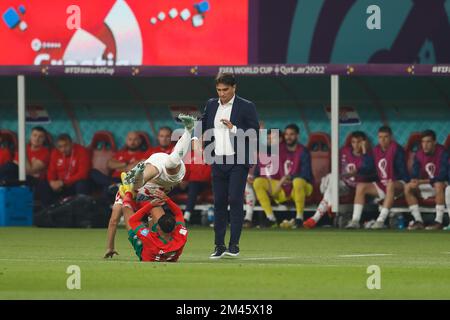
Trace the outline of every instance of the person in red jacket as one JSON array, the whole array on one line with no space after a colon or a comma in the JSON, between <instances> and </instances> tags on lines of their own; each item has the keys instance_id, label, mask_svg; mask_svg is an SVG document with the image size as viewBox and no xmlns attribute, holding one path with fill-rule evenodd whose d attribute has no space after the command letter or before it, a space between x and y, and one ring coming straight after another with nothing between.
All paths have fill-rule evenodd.
<instances>
[{"instance_id":1,"label":"person in red jacket","mask_svg":"<svg viewBox=\"0 0 450 320\"><path fill-rule=\"evenodd\" d=\"M187 188L188 198L185 209L184 218L188 223L191 218L191 216L194 211L195 205L197 201L198 195L209 187L211 187L211 166L205 163L201 152L192 151L190 155L190 161L185 161L186 170L185 181L187 181Z\"/></svg>"},{"instance_id":2,"label":"person in red jacket","mask_svg":"<svg viewBox=\"0 0 450 320\"><path fill-rule=\"evenodd\" d=\"M10 179L9 178L9 174L10 170L9 169L9 165L11 162L13 158L12 153L9 147L4 143L4 139L0 134L0 179L1 181Z\"/></svg>"},{"instance_id":3,"label":"person in red jacket","mask_svg":"<svg viewBox=\"0 0 450 320\"><path fill-rule=\"evenodd\" d=\"M133 168L139 161L146 159L144 150L141 152L142 140L139 134L134 131L130 131L127 135L124 148L115 153L112 158L108 160L107 165L108 169L112 171L112 175L106 175L95 168L90 171L90 177L95 184L102 187L105 199L113 200L117 190L114 186L121 181L120 176L121 172L126 172Z\"/></svg>"},{"instance_id":4,"label":"person in red jacket","mask_svg":"<svg viewBox=\"0 0 450 320\"><path fill-rule=\"evenodd\" d=\"M133 209L135 206L131 192L126 193L124 200L124 215L130 217L126 222L126 226L128 230L129 240L133 247L140 261L149 262L177 262L182 253L187 240L187 230L184 223L183 214L180 208L168 197L162 191L158 191L160 197L148 202L135 213ZM147 220L151 213L152 219L148 225L142 221ZM165 202L168 207L168 212L163 211L162 206Z\"/></svg>"},{"instance_id":5,"label":"person in red jacket","mask_svg":"<svg viewBox=\"0 0 450 320\"><path fill-rule=\"evenodd\" d=\"M169 127L161 127L158 132L157 141L158 139L158 146L149 149L146 153L145 158L148 158L155 153L160 153L160 152L169 154L172 152L174 145L171 140L172 134L172 129Z\"/></svg>"},{"instance_id":6,"label":"person in red jacket","mask_svg":"<svg viewBox=\"0 0 450 320\"><path fill-rule=\"evenodd\" d=\"M71 137L67 134L61 134L56 141L56 149L51 152L50 163L47 175L47 180L43 181L37 191L44 206L49 205L60 197L78 194L89 194L88 182L87 181L91 164L91 161L88 150L79 144L73 143Z\"/></svg>"},{"instance_id":7,"label":"person in red jacket","mask_svg":"<svg viewBox=\"0 0 450 320\"><path fill-rule=\"evenodd\" d=\"M26 160L25 164L26 166L27 184L33 186L37 184L39 180L45 179L50 157L50 149L45 145L47 138L47 131L43 128L38 126L32 129L29 142L26 147ZM18 156L18 152L15 152L14 158L10 158L9 162L0 168L0 180L18 180L18 165L19 161Z\"/></svg>"}]
</instances>

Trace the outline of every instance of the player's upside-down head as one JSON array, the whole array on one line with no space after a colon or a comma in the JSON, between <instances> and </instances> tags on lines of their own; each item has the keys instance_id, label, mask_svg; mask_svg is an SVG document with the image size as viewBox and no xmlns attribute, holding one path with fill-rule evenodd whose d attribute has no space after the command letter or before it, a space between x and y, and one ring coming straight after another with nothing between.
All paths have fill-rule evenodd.
<instances>
[{"instance_id":1,"label":"player's upside-down head","mask_svg":"<svg viewBox=\"0 0 450 320\"><path fill-rule=\"evenodd\" d=\"M169 234L175 229L176 223L175 219L173 215L169 210L165 210L165 214L162 215L157 221L159 229L164 233Z\"/></svg>"}]
</instances>

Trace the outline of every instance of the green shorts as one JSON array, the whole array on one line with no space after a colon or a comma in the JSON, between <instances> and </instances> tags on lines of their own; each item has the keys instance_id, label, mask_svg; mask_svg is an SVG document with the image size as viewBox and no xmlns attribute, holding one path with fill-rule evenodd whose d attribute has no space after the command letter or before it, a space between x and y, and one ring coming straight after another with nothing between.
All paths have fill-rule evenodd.
<instances>
[{"instance_id":1,"label":"green shorts","mask_svg":"<svg viewBox=\"0 0 450 320\"><path fill-rule=\"evenodd\" d=\"M137 232L141 229L145 227L145 225L140 225L140 226L135 229L136 230L129 230L128 233L128 239L132 246L134 250L140 261L142 261L142 256L141 256L143 248L143 246L142 242L137 235Z\"/></svg>"}]
</instances>

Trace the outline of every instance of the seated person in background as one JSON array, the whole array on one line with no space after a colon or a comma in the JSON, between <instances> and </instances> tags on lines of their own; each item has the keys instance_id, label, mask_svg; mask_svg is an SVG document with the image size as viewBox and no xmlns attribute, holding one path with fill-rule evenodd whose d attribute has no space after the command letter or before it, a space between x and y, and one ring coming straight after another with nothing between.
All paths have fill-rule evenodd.
<instances>
[{"instance_id":1,"label":"seated person in background","mask_svg":"<svg viewBox=\"0 0 450 320\"><path fill-rule=\"evenodd\" d=\"M10 149L6 144L3 137L0 134L0 181L10 180L10 164L13 159L13 154Z\"/></svg>"},{"instance_id":2,"label":"seated person in background","mask_svg":"<svg viewBox=\"0 0 450 320\"><path fill-rule=\"evenodd\" d=\"M188 198L184 214L184 218L188 223L190 220L199 194L207 188L210 187L211 177L211 166L204 163L203 155L200 149L199 151L191 151L190 157L189 161L185 161L186 170L186 174L184 179L187 183L187 188Z\"/></svg>"},{"instance_id":3,"label":"seated person in background","mask_svg":"<svg viewBox=\"0 0 450 320\"><path fill-rule=\"evenodd\" d=\"M373 150L375 166L377 173L376 182L361 182L357 184L352 219L345 228L350 229L360 228L360 221L365 201L366 194L377 198L377 200L383 200L381 211L376 221L371 227L371 229L381 229L385 227L385 221L393 204L395 197L403 193L404 185L410 180L406 165L405 153L403 148L393 140L391 127L383 126L378 129L378 140L379 144Z\"/></svg>"},{"instance_id":4,"label":"seated person in background","mask_svg":"<svg viewBox=\"0 0 450 320\"><path fill-rule=\"evenodd\" d=\"M274 175L269 168L269 174L260 168L260 176L255 179L253 185L257 198L263 209L267 218L272 226L276 225L276 221L271 204L271 198L277 203L282 203L292 199L294 201L296 210L296 218L289 221L291 228L298 228L302 227L305 201L306 197L312 194L313 190L311 164L311 159L309 151L303 145L298 143L299 133L299 127L295 124L289 124L284 131L284 143L280 144L279 153L279 161L278 170Z\"/></svg>"},{"instance_id":5,"label":"seated person in background","mask_svg":"<svg viewBox=\"0 0 450 320\"><path fill-rule=\"evenodd\" d=\"M47 131L43 128L38 126L32 129L29 142L26 147L26 161L25 163L26 167L27 183L30 185L35 185L40 180L45 179L50 158L50 152L49 148L45 146L45 144L47 137ZM0 180L18 180L18 152L16 152L13 160L4 165L0 169Z\"/></svg>"},{"instance_id":6,"label":"seated person in background","mask_svg":"<svg viewBox=\"0 0 450 320\"><path fill-rule=\"evenodd\" d=\"M365 133L360 131L355 131L351 133L351 145L342 147L340 154L340 169L339 192L340 196L351 194L351 192L355 190L357 182L368 181L368 178L375 173L375 169L372 154L367 150L368 148L367 137ZM322 179L320 188L324 196L315 213L312 217L305 221L304 226L306 228L314 228L319 220L328 212L331 210L331 184L330 182L331 174L329 174Z\"/></svg>"},{"instance_id":7,"label":"seated person in background","mask_svg":"<svg viewBox=\"0 0 450 320\"><path fill-rule=\"evenodd\" d=\"M134 214L135 205L132 199L133 195L128 191L124 197L123 206L124 215L130 218L125 220L129 236L129 240L133 247L140 261L149 262L177 262L182 253L187 240L187 230L184 224L183 214L180 208L169 198L161 191L157 190L154 195L155 199L146 203ZM148 224L142 221L143 219L148 221L148 216L151 214L152 219ZM165 211L162 206L166 203L169 210Z\"/></svg>"},{"instance_id":8,"label":"seated person in background","mask_svg":"<svg viewBox=\"0 0 450 320\"><path fill-rule=\"evenodd\" d=\"M174 145L171 140L172 132L173 132L171 128L169 127L161 127L158 132L157 138L158 144L158 146L149 149L145 155L145 158L149 158L152 154L157 153L165 153L169 154L172 152Z\"/></svg>"},{"instance_id":9,"label":"seated person in background","mask_svg":"<svg viewBox=\"0 0 450 320\"><path fill-rule=\"evenodd\" d=\"M252 228L253 226L252 219L253 221L253 216L254 208L256 204L256 197L253 185L256 176L260 176L260 168L267 166L263 164L270 163L269 158L272 152L270 146L275 145L279 146L280 140L281 142L280 131L277 129L268 129L267 132L267 139L266 143L267 149L262 152L260 151L259 159L263 159L262 163L257 164L250 168L245 189L245 196L246 212L243 227L246 228ZM266 158L266 153L268 157Z\"/></svg>"},{"instance_id":10,"label":"seated person in background","mask_svg":"<svg viewBox=\"0 0 450 320\"><path fill-rule=\"evenodd\" d=\"M38 198L41 199L43 205L47 206L51 204L61 197L77 194L88 194L89 190L87 181L89 173L91 162L88 150L79 144L73 143L71 137L67 134L60 134L56 141L56 149L52 151L47 176L48 180L42 180L39 184L36 192L39 194Z\"/></svg>"},{"instance_id":11,"label":"seated person in background","mask_svg":"<svg viewBox=\"0 0 450 320\"><path fill-rule=\"evenodd\" d=\"M145 158L145 152L140 150L142 143L141 138L137 132L132 131L127 134L124 148L114 154L112 158L107 161L107 166L112 172L111 176L106 175L96 169L92 169L90 175L92 180L98 185L103 187L105 196L110 196L109 188L122 180L120 178L121 173L131 170L137 163ZM111 191L114 195L117 190L116 190Z\"/></svg>"},{"instance_id":12,"label":"seated person in background","mask_svg":"<svg viewBox=\"0 0 450 320\"><path fill-rule=\"evenodd\" d=\"M442 229L443 217L445 210L445 189L448 176L448 160L449 156L444 147L436 142L436 135L434 131L430 130L425 130L421 136L421 147L415 154L412 170L411 181L404 186L405 197L414 220L408 227L408 230L415 230L424 228L423 222L418 203L418 193L424 199L431 197L435 197L436 205L436 215L435 222L431 225L426 227L427 230L437 230Z\"/></svg>"}]
</instances>

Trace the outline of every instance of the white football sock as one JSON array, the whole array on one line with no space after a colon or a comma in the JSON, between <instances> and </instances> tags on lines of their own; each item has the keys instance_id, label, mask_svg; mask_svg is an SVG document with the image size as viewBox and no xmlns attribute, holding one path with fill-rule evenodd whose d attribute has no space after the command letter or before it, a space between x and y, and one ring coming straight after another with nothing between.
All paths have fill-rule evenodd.
<instances>
[{"instance_id":1,"label":"white football sock","mask_svg":"<svg viewBox=\"0 0 450 320\"><path fill-rule=\"evenodd\" d=\"M423 222L420 211L419 207L416 203L416 205L411 205L409 208L410 211L416 222Z\"/></svg>"},{"instance_id":2,"label":"white football sock","mask_svg":"<svg viewBox=\"0 0 450 320\"><path fill-rule=\"evenodd\" d=\"M177 142L172 152L166 161L165 166L168 169L173 169L180 165L181 164L181 160L185 157L189 149L191 142L191 132L189 132L186 128L183 134Z\"/></svg>"},{"instance_id":3,"label":"white football sock","mask_svg":"<svg viewBox=\"0 0 450 320\"><path fill-rule=\"evenodd\" d=\"M450 211L450 185L446 187L445 192L445 199L446 205L448 210ZM450 213L449 211L449 215L450 217Z\"/></svg>"},{"instance_id":4,"label":"white football sock","mask_svg":"<svg viewBox=\"0 0 450 320\"><path fill-rule=\"evenodd\" d=\"M379 215L377 219L378 222L385 222L385 221L389 214L389 209L383 207L381 210Z\"/></svg>"},{"instance_id":5,"label":"white football sock","mask_svg":"<svg viewBox=\"0 0 450 320\"><path fill-rule=\"evenodd\" d=\"M313 220L317 223L325 214L328 210L329 203L328 205L328 203L324 198L320 203L315 213L312 217Z\"/></svg>"},{"instance_id":6,"label":"white football sock","mask_svg":"<svg viewBox=\"0 0 450 320\"><path fill-rule=\"evenodd\" d=\"M445 206L443 205L436 205L436 216L435 221L438 223L442 224L443 222L443 217L445 210Z\"/></svg>"},{"instance_id":7,"label":"white football sock","mask_svg":"<svg viewBox=\"0 0 450 320\"><path fill-rule=\"evenodd\" d=\"M249 183L247 183L245 189L245 197L246 211L245 220L247 220L252 221L254 208L256 200L256 197L252 187Z\"/></svg>"},{"instance_id":8,"label":"white football sock","mask_svg":"<svg viewBox=\"0 0 450 320\"><path fill-rule=\"evenodd\" d=\"M360 221L363 210L364 205L360 204L354 204L354 206L352 218L353 221Z\"/></svg>"}]
</instances>

